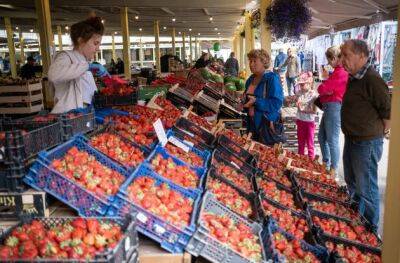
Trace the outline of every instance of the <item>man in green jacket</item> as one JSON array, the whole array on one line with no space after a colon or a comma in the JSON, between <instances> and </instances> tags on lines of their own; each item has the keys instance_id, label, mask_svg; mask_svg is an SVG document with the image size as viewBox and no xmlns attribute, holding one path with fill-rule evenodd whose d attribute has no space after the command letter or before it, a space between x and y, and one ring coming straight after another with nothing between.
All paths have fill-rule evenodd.
<instances>
[{"instance_id":1,"label":"man in green jacket","mask_svg":"<svg viewBox=\"0 0 400 263\"><path fill-rule=\"evenodd\" d=\"M379 205L380 201L378 185L378 163L381 159L383 148L383 140L384 136L389 134L389 125L391 106L390 98L387 85L381 77L373 68L370 62L368 45L363 40L348 40L343 45L341 49L341 56L344 68L350 73L347 89L343 99L341 111L341 122L342 130L345 136L345 144L343 154L345 180L353 200L358 203L359 211L374 227L377 227L379 222Z\"/></svg>"}]
</instances>

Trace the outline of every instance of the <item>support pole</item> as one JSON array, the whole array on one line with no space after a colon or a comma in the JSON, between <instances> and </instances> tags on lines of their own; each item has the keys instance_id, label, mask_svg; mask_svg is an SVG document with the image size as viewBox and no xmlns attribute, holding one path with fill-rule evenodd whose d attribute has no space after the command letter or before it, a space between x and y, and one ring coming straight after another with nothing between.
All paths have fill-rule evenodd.
<instances>
[{"instance_id":1,"label":"support pole","mask_svg":"<svg viewBox=\"0 0 400 263\"><path fill-rule=\"evenodd\" d=\"M140 65L142 68L144 64L144 60L143 45L142 38L140 35L139 46L139 55Z\"/></svg>"},{"instance_id":2,"label":"support pole","mask_svg":"<svg viewBox=\"0 0 400 263\"><path fill-rule=\"evenodd\" d=\"M46 77L51 61L52 52L54 49L54 43L53 36L51 28L51 20L49 0L35 0L38 23L38 27L40 38L40 46L42 61L43 69L43 73Z\"/></svg>"},{"instance_id":3,"label":"support pole","mask_svg":"<svg viewBox=\"0 0 400 263\"><path fill-rule=\"evenodd\" d=\"M130 56L130 37L129 32L128 11L128 7L124 7L122 8L121 9L121 23L123 42L123 51L124 71L124 75L127 80L131 80L131 71L130 67L131 63Z\"/></svg>"},{"instance_id":4,"label":"support pole","mask_svg":"<svg viewBox=\"0 0 400 263\"><path fill-rule=\"evenodd\" d=\"M198 55L198 39L199 38L195 37L195 55L194 59L197 60L199 58Z\"/></svg>"},{"instance_id":5,"label":"support pole","mask_svg":"<svg viewBox=\"0 0 400 263\"><path fill-rule=\"evenodd\" d=\"M161 72L160 52L159 34L159 22L160 21L156 20L154 22L154 26L155 44L155 55L156 65L157 71Z\"/></svg>"},{"instance_id":6,"label":"support pole","mask_svg":"<svg viewBox=\"0 0 400 263\"><path fill-rule=\"evenodd\" d=\"M263 19L261 19L260 27L261 41L261 48L265 49L270 55L271 53L271 31L269 27L267 27L267 25ZM266 10L271 4L272 0L260 0L260 8L261 18L265 18L266 14Z\"/></svg>"},{"instance_id":7,"label":"support pole","mask_svg":"<svg viewBox=\"0 0 400 263\"><path fill-rule=\"evenodd\" d=\"M112 42L112 57L115 62L116 62L117 58L116 56L115 45L115 33L113 32L111 36L112 40L111 38Z\"/></svg>"},{"instance_id":8,"label":"support pole","mask_svg":"<svg viewBox=\"0 0 400 263\"><path fill-rule=\"evenodd\" d=\"M172 28L172 34L171 32L172 40L172 55L175 56L176 54L176 49L175 36L176 32L175 28Z\"/></svg>"},{"instance_id":9,"label":"support pole","mask_svg":"<svg viewBox=\"0 0 400 263\"><path fill-rule=\"evenodd\" d=\"M245 54L244 47L245 49L244 44L244 40L239 34L239 60L240 70L243 70L245 66L245 63L244 60L245 62L244 55L245 57L244 52Z\"/></svg>"},{"instance_id":10,"label":"support pole","mask_svg":"<svg viewBox=\"0 0 400 263\"><path fill-rule=\"evenodd\" d=\"M21 64L24 64L25 62L24 44L24 40L21 28L19 32L20 48L20 56Z\"/></svg>"},{"instance_id":11,"label":"support pole","mask_svg":"<svg viewBox=\"0 0 400 263\"><path fill-rule=\"evenodd\" d=\"M13 32L11 24L11 21L9 17L5 17L4 19L7 36L7 40L9 51L9 55L11 71L11 76L14 78L18 77L17 76L16 61L15 54L15 48L13 38Z\"/></svg>"},{"instance_id":12,"label":"support pole","mask_svg":"<svg viewBox=\"0 0 400 263\"><path fill-rule=\"evenodd\" d=\"M192 44L192 34L190 34L189 37L189 50L190 54L189 58L189 62L192 63L193 59L193 55Z\"/></svg>"},{"instance_id":13,"label":"support pole","mask_svg":"<svg viewBox=\"0 0 400 263\"><path fill-rule=\"evenodd\" d=\"M182 61L185 62L186 58L186 45L185 41L186 37L186 33L184 32L182 32Z\"/></svg>"},{"instance_id":14,"label":"support pole","mask_svg":"<svg viewBox=\"0 0 400 263\"><path fill-rule=\"evenodd\" d=\"M63 50L62 37L62 33L61 26L57 26L58 41L59 51L62 51Z\"/></svg>"},{"instance_id":15,"label":"support pole","mask_svg":"<svg viewBox=\"0 0 400 263\"><path fill-rule=\"evenodd\" d=\"M246 54L250 52L253 48L254 50L254 43L253 39L254 39L253 35L253 31L251 27L251 17L249 12L246 12L245 17L245 52ZM250 68L248 64L247 57L245 57L245 64L246 72L247 76L250 76Z\"/></svg>"},{"instance_id":16,"label":"support pole","mask_svg":"<svg viewBox=\"0 0 400 263\"><path fill-rule=\"evenodd\" d=\"M382 258L383 262L400 262L400 211L400 192L398 188L400 184L399 167L400 145L400 45L396 45L394 70L393 74L394 78L394 85L392 98L391 117L391 136L389 146L389 151L388 172L386 185L385 208L384 214L383 249L383 253ZM397 33L397 43L400 43L400 24L399 22ZM400 9L398 9L398 18L400 18Z\"/></svg>"}]
</instances>

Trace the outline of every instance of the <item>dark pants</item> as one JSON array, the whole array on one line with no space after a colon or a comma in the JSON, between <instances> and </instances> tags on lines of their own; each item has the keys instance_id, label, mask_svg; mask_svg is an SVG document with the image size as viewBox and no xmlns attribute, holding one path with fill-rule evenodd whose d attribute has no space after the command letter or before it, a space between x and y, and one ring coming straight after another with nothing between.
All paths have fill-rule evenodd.
<instances>
[{"instance_id":1,"label":"dark pants","mask_svg":"<svg viewBox=\"0 0 400 263\"><path fill-rule=\"evenodd\" d=\"M379 222L379 208L380 200L378 184L378 164L381 158L383 149L383 138L379 138L366 141L354 141L347 137L346 136L343 156L345 180L353 200L359 204L359 213L365 217L373 226L377 227Z\"/></svg>"}]
</instances>

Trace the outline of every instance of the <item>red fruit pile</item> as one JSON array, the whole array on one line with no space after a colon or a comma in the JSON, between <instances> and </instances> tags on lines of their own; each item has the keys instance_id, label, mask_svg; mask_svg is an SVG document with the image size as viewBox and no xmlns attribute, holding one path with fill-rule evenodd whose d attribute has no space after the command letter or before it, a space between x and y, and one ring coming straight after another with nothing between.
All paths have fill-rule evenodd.
<instances>
[{"instance_id":1,"label":"red fruit pile","mask_svg":"<svg viewBox=\"0 0 400 263\"><path fill-rule=\"evenodd\" d=\"M272 217L278 224L280 228L293 235L298 239L303 239L305 234L309 229L306 220L300 217L294 215L288 210L281 209L277 207L272 205L265 200L263 200L262 203L265 214Z\"/></svg>"},{"instance_id":2,"label":"red fruit pile","mask_svg":"<svg viewBox=\"0 0 400 263\"><path fill-rule=\"evenodd\" d=\"M342 244L335 244L331 242L326 242L326 246L330 252L335 251L343 258L343 262L352 262L373 263L378 263L382 262L381 257L378 255L367 252L363 252L353 246L345 246Z\"/></svg>"},{"instance_id":3,"label":"red fruit pile","mask_svg":"<svg viewBox=\"0 0 400 263\"><path fill-rule=\"evenodd\" d=\"M180 77L173 74L171 74L167 76L166 77L154 80L151 84L152 85L159 85L172 84L170 85L178 84L182 87L186 86L186 78L184 77Z\"/></svg>"},{"instance_id":4,"label":"red fruit pile","mask_svg":"<svg viewBox=\"0 0 400 263\"><path fill-rule=\"evenodd\" d=\"M231 181L231 183L235 185L247 193L252 193L253 191L252 185L248 178L243 174L238 172L237 170L227 165L226 165L219 163L216 167L216 173L220 176L224 177L230 181Z\"/></svg>"},{"instance_id":5,"label":"red fruit pile","mask_svg":"<svg viewBox=\"0 0 400 263\"><path fill-rule=\"evenodd\" d=\"M120 186L126 178L118 172L111 169L105 166L98 161L86 151L80 151L77 147L73 147L68 150L64 157L60 159L56 159L52 161L51 166L52 167L66 177L82 186L91 192L102 197L105 195L115 195L118 191Z\"/></svg>"},{"instance_id":6,"label":"red fruit pile","mask_svg":"<svg viewBox=\"0 0 400 263\"><path fill-rule=\"evenodd\" d=\"M110 248L114 248L121 239L123 235L119 226L114 223L105 221L101 222L96 219L89 219L77 218L72 221L66 222L62 224L58 224L50 228L45 227L42 222L35 220L28 224L15 228L5 240L4 245L0 246L0 260L11 260L22 259L31 260L39 258L44 259L74 259L89 260L94 258L96 254Z\"/></svg>"},{"instance_id":7,"label":"red fruit pile","mask_svg":"<svg viewBox=\"0 0 400 263\"><path fill-rule=\"evenodd\" d=\"M301 168L306 170L311 171L322 173L326 173L326 167L323 165L322 165L316 161L309 158L308 156L304 155L300 155L296 154L294 157L296 158L294 159L292 159L292 161L290 165L292 167ZM288 151L289 154L295 154ZM288 156L287 156L287 157L291 158Z\"/></svg>"},{"instance_id":8,"label":"red fruit pile","mask_svg":"<svg viewBox=\"0 0 400 263\"><path fill-rule=\"evenodd\" d=\"M264 177L270 178L275 180L279 182L285 186L289 188L293 187L292 186L292 184L288 177L284 174L284 170L282 169L277 168L272 165L265 163L262 165L262 169L264 173Z\"/></svg>"},{"instance_id":9,"label":"red fruit pile","mask_svg":"<svg viewBox=\"0 0 400 263\"><path fill-rule=\"evenodd\" d=\"M237 143L243 147L246 146L247 142L248 142L246 137L248 136L243 137L238 135L231 130L229 129L224 129L218 133L221 135L225 135L228 138L236 143Z\"/></svg>"},{"instance_id":10,"label":"red fruit pile","mask_svg":"<svg viewBox=\"0 0 400 263\"><path fill-rule=\"evenodd\" d=\"M241 195L237 190L226 184L217 179L211 178L210 177L206 187L215 195L218 201L219 201L235 212L245 217L250 217L253 213L252 207L250 201Z\"/></svg>"},{"instance_id":11,"label":"red fruit pile","mask_svg":"<svg viewBox=\"0 0 400 263\"><path fill-rule=\"evenodd\" d=\"M300 210L296 208L294 201L293 196L290 192L283 190L278 189L275 182L263 179L264 178L257 177L256 179L259 189L263 191L266 197L287 207L297 211L301 211Z\"/></svg>"},{"instance_id":12,"label":"red fruit pile","mask_svg":"<svg viewBox=\"0 0 400 263\"><path fill-rule=\"evenodd\" d=\"M305 262L309 263L320 262L316 256L309 251L305 251L301 248L301 244L299 240L295 239L289 241L282 233L276 232L272 235L272 239L274 244L274 248L281 254L286 257L286 262L290 263Z\"/></svg>"},{"instance_id":13,"label":"red fruit pile","mask_svg":"<svg viewBox=\"0 0 400 263\"><path fill-rule=\"evenodd\" d=\"M129 86L126 80L122 79L117 76L107 78L103 78L103 81L106 86L105 88L101 89L100 93L107 96L112 95L116 95L123 96L132 94L134 92L134 88Z\"/></svg>"},{"instance_id":14,"label":"red fruit pile","mask_svg":"<svg viewBox=\"0 0 400 263\"><path fill-rule=\"evenodd\" d=\"M141 150L123 141L120 136L106 132L98 135L91 138L89 143L94 147L106 155L113 159L118 161L124 165L131 167L136 166L144 161L144 156Z\"/></svg>"},{"instance_id":15,"label":"red fruit pile","mask_svg":"<svg viewBox=\"0 0 400 263\"><path fill-rule=\"evenodd\" d=\"M214 128L213 127L207 120L202 117L192 114L194 113L189 113L189 114L187 118L192 122L210 131Z\"/></svg>"},{"instance_id":16,"label":"red fruit pile","mask_svg":"<svg viewBox=\"0 0 400 263\"><path fill-rule=\"evenodd\" d=\"M356 212L350 208L338 203L321 201L307 200L307 202L309 202L315 211L316 210L321 211L329 214L352 220L357 220L360 218L357 212Z\"/></svg>"},{"instance_id":17,"label":"red fruit pile","mask_svg":"<svg viewBox=\"0 0 400 263\"><path fill-rule=\"evenodd\" d=\"M331 199L337 201L345 202L349 200L350 197L347 193L343 192L338 188L330 187L311 181L302 179L297 180L299 184L306 192L319 195L330 198Z\"/></svg>"},{"instance_id":18,"label":"red fruit pile","mask_svg":"<svg viewBox=\"0 0 400 263\"><path fill-rule=\"evenodd\" d=\"M304 171L299 173L298 178L303 178L319 182L330 185L336 187L338 187L338 185L333 175L328 174L324 173L318 174L311 172L308 171Z\"/></svg>"},{"instance_id":19,"label":"red fruit pile","mask_svg":"<svg viewBox=\"0 0 400 263\"><path fill-rule=\"evenodd\" d=\"M315 216L313 216L313 223L321 227L323 231L331 235L336 236L354 241L360 242L360 243L373 246L378 246L378 240L376 236L365 228L363 225L354 223L348 223L344 221L337 220L332 218L326 219Z\"/></svg>"},{"instance_id":20,"label":"red fruit pile","mask_svg":"<svg viewBox=\"0 0 400 263\"><path fill-rule=\"evenodd\" d=\"M186 163L193 166L201 166L203 165L203 161L201 157L196 154L192 151L187 152L185 151L181 148L174 145L170 143L167 143L165 147L168 153L180 159Z\"/></svg>"},{"instance_id":21,"label":"red fruit pile","mask_svg":"<svg viewBox=\"0 0 400 263\"><path fill-rule=\"evenodd\" d=\"M136 179L127 189L129 199L140 206L176 226L183 228L189 225L193 207L193 200L185 197L181 194L170 189L167 184L163 183L158 186L156 185L156 181L150 177L143 176Z\"/></svg>"},{"instance_id":22,"label":"red fruit pile","mask_svg":"<svg viewBox=\"0 0 400 263\"><path fill-rule=\"evenodd\" d=\"M211 236L212 236L218 240L253 262L262 262L262 250L258 236L252 233L252 231L250 227L242 223L235 223L234 220L224 215L218 215L211 213L204 213L201 217L206 227L210 232Z\"/></svg>"},{"instance_id":23,"label":"red fruit pile","mask_svg":"<svg viewBox=\"0 0 400 263\"><path fill-rule=\"evenodd\" d=\"M174 162L172 158L164 159L161 154L157 154L152 160L151 163L153 170L160 175L168 179L177 184L186 188L197 188L199 183L199 179L194 170L190 169L188 166L182 165L178 165Z\"/></svg>"}]
</instances>

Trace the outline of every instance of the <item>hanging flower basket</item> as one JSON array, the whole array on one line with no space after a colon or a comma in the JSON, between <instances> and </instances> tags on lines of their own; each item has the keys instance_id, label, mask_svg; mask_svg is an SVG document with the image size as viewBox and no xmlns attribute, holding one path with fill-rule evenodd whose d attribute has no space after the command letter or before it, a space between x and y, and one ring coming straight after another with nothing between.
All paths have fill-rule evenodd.
<instances>
[{"instance_id":1,"label":"hanging flower basket","mask_svg":"<svg viewBox=\"0 0 400 263\"><path fill-rule=\"evenodd\" d=\"M254 11L251 15L251 27L254 28L258 28L260 26L261 22L261 14L260 9L258 9Z\"/></svg>"},{"instance_id":2,"label":"hanging flower basket","mask_svg":"<svg viewBox=\"0 0 400 263\"><path fill-rule=\"evenodd\" d=\"M264 19L269 26L273 35L278 39L285 38L283 37L298 39L300 35L304 33L308 30L312 20L312 15L310 10L307 5L308 0L275 0L271 6L266 10L266 16Z\"/></svg>"}]
</instances>

